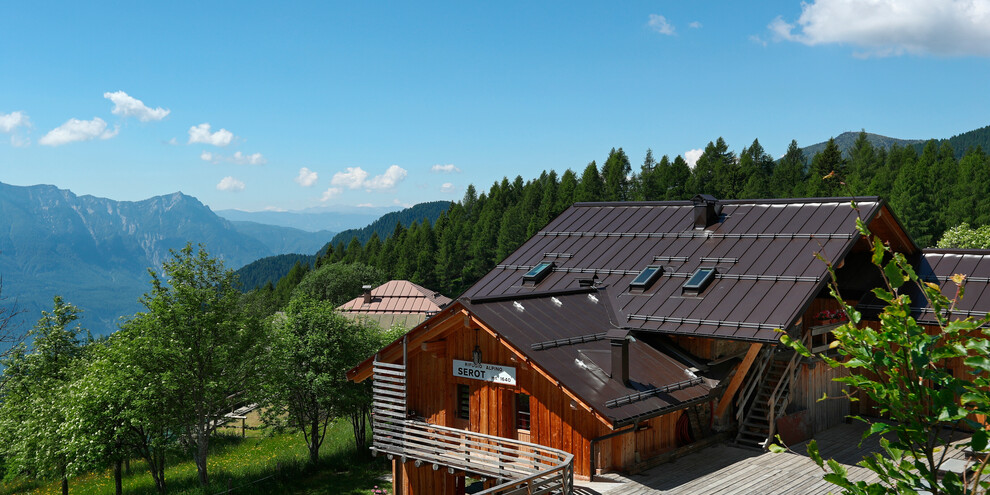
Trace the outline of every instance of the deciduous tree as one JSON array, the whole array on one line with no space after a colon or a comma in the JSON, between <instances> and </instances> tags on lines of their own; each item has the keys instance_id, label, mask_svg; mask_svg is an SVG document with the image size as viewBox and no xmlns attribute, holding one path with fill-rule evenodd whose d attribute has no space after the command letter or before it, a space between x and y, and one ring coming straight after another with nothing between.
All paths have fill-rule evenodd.
<instances>
[{"instance_id":1,"label":"deciduous tree","mask_svg":"<svg viewBox=\"0 0 990 495\"><path fill-rule=\"evenodd\" d=\"M156 375L163 382L162 396L171 406L173 424L182 435L181 439L192 448L200 484L205 487L209 482L207 459L211 435L224 422L224 416L238 404L252 403L256 397L256 383L263 361L260 357L265 343L263 326L240 306L233 271L224 268L223 262L209 256L203 245L196 249L190 244L178 251L171 251L171 258L163 264L164 276L150 270L152 290L140 300L148 312L141 317L141 335L131 343L143 359L136 364L143 374Z\"/></svg>"}]
</instances>

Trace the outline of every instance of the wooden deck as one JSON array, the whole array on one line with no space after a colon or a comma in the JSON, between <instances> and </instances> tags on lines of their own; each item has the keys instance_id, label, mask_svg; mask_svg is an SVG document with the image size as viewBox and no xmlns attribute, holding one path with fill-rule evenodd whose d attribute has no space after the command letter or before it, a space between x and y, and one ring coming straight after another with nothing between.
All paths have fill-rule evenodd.
<instances>
[{"instance_id":1,"label":"wooden deck","mask_svg":"<svg viewBox=\"0 0 990 495\"><path fill-rule=\"evenodd\" d=\"M595 483L575 482L575 493L582 495L635 495L658 494L681 495L759 495L782 494L794 495L840 493L839 488L822 480L823 472L805 453L807 444L802 443L793 447L794 453L763 453L726 444L714 446L635 475L608 474L596 477L609 480ZM879 451L879 443L873 438L858 445L865 426L857 423L840 425L817 435L819 449L824 458L833 458L847 468L850 478L854 480L876 480L876 474L855 464L867 453ZM951 458L963 458L963 452L953 450Z\"/></svg>"}]
</instances>

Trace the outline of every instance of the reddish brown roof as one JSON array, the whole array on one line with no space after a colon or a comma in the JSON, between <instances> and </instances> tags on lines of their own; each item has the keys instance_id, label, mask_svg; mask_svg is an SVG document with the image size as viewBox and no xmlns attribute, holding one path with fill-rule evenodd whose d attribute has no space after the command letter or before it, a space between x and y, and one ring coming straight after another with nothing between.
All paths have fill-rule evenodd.
<instances>
[{"instance_id":1,"label":"reddish brown roof","mask_svg":"<svg viewBox=\"0 0 990 495\"><path fill-rule=\"evenodd\" d=\"M638 340L630 341L629 374L631 388L611 378L610 341L604 337L607 331L614 328L603 293L590 289L515 300L491 300L475 303L462 301L466 308L525 354L602 415L610 419L616 427L633 422L636 418L654 416L707 398L709 393L718 382L698 377L685 365ZM648 395L642 398L631 397L640 392L659 389L674 384L682 384L676 390ZM582 336L583 342L569 343L564 341ZM578 335L583 331L589 335ZM613 400L622 404L611 404Z\"/></svg>"},{"instance_id":2,"label":"reddish brown roof","mask_svg":"<svg viewBox=\"0 0 990 495\"><path fill-rule=\"evenodd\" d=\"M957 286L951 279L954 274L966 275L964 296L957 301L951 317L962 319L968 317L981 318L990 312L990 250L934 249L924 249L915 270L922 280L940 285L943 295L950 299L956 296ZM913 315L919 323L936 324L936 320L927 301L916 287L906 287L914 309ZM860 302L858 309L862 311L865 317L872 318L882 309L881 301L871 294Z\"/></svg>"},{"instance_id":3,"label":"reddish brown roof","mask_svg":"<svg viewBox=\"0 0 990 495\"><path fill-rule=\"evenodd\" d=\"M693 202L579 203L565 211L465 293L466 301L578 288L580 279L597 276L597 285L608 287L617 326L662 333L707 336L740 340L778 342L779 334L774 329L792 326L826 283L827 267L813 256L818 253L835 264L845 256L860 237L855 226L857 212L850 207L850 197L786 200L720 200L721 212L718 222L702 230L695 230ZM683 294L682 286L698 267L715 267L718 275L699 295ZM649 289L638 294L629 289L630 282L648 265L662 265L665 271ZM521 275L544 260L556 264L552 273L535 285L525 286ZM869 223L881 210L883 200L873 197L857 199L863 219ZM574 334L589 333L587 328L573 328ZM549 319L538 324L552 325L556 323Z\"/></svg>"},{"instance_id":4,"label":"reddish brown roof","mask_svg":"<svg viewBox=\"0 0 990 495\"><path fill-rule=\"evenodd\" d=\"M395 314L434 314L450 303L451 299L436 292L405 280L392 280L371 290L372 301L365 304L363 295L349 301L338 307L342 311L353 313Z\"/></svg>"}]
</instances>

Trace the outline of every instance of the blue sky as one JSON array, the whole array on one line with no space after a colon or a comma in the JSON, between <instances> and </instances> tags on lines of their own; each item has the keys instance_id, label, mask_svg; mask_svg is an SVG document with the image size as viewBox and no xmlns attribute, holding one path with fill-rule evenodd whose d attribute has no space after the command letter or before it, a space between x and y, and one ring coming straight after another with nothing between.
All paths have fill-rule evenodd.
<instances>
[{"instance_id":1,"label":"blue sky","mask_svg":"<svg viewBox=\"0 0 990 495\"><path fill-rule=\"evenodd\" d=\"M295 209L336 205L407 205L428 200L460 198L469 182L484 189L503 176L533 178L543 169L580 170L591 160L603 161L612 147L624 147L636 168L649 147L658 155L689 154L722 135L736 152L757 138L773 156L781 155L792 138L804 147L851 129L904 138L946 137L990 124L990 0L816 0L787 2L706 1L600 2L275 2L65 3L3 2L0 15L0 181L20 185L44 183L117 200L137 200L181 190L216 209Z\"/></svg>"}]
</instances>

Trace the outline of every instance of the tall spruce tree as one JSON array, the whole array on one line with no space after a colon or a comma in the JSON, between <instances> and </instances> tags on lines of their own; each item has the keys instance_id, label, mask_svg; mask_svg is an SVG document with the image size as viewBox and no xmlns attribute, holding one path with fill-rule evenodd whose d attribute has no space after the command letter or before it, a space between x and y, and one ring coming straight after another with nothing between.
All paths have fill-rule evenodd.
<instances>
[{"instance_id":1,"label":"tall spruce tree","mask_svg":"<svg viewBox=\"0 0 990 495\"><path fill-rule=\"evenodd\" d=\"M604 182L604 190L603 199L606 201L624 201L629 199L629 184L628 177L631 173L631 167L629 159L621 147L617 149L612 148L602 168L601 174Z\"/></svg>"},{"instance_id":2,"label":"tall spruce tree","mask_svg":"<svg viewBox=\"0 0 990 495\"><path fill-rule=\"evenodd\" d=\"M829 197L840 196L845 194L839 180L824 180L825 177L834 175L844 179L845 175L845 161L839 148L834 138L830 138L824 149L813 157L810 169L810 176L806 184L805 193L812 197Z\"/></svg>"},{"instance_id":3,"label":"tall spruce tree","mask_svg":"<svg viewBox=\"0 0 990 495\"><path fill-rule=\"evenodd\" d=\"M604 198L604 184L600 175L595 161L591 161L586 167L583 172L580 180L575 189L574 198L574 202L589 202L602 201Z\"/></svg>"}]
</instances>

